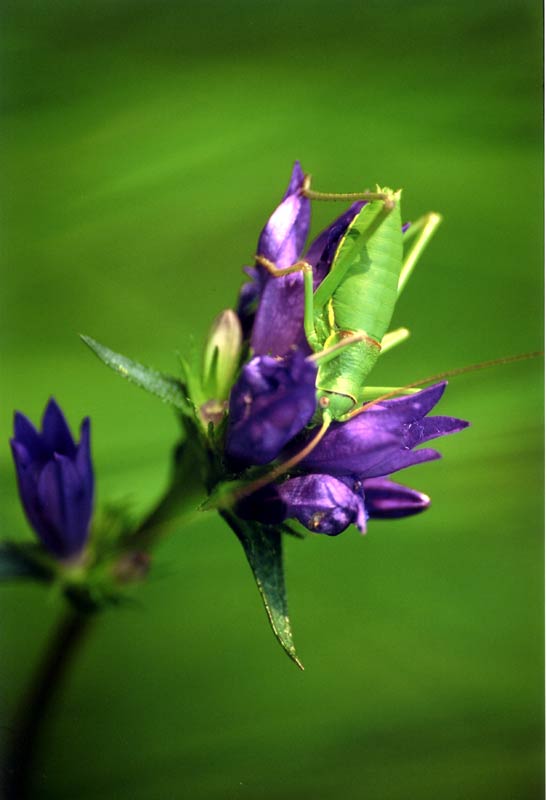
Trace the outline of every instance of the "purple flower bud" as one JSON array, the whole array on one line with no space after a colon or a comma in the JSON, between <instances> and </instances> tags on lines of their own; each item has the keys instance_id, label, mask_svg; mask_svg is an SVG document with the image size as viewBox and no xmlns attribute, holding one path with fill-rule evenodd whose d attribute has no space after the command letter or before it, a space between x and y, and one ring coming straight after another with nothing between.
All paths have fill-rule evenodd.
<instances>
[{"instance_id":1,"label":"purple flower bud","mask_svg":"<svg viewBox=\"0 0 547 800\"><path fill-rule=\"evenodd\" d=\"M310 352L303 333L303 309L304 301L303 276L298 272L275 278L263 266L256 268L256 296L260 299L254 322L251 339L252 350L258 355L285 355L292 347L301 345L306 352ZM285 197L269 219L259 239L257 254L265 257L281 269L292 266L301 256L309 230L311 207L310 201L299 193L305 177L300 165L296 161ZM253 291L247 287L244 302L247 308Z\"/></svg>"},{"instance_id":2,"label":"purple flower bud","mask_svg":"<svg viewBox=\"0 0 547 800\"><path fill-rule=\"evenodd\" d=\"M302 273L295 273L267 281L261 295L253 330L252 341L253 348L256 353L268 353L276 355L283 355L295 346L308 354L310 350L303 329L304 307L304 290ZM313 267L314 288L316 288L328 272L339 244L348 227L365 203L357 202L341 215L313 241L303 259Z\"/></svg>"},{"instance_id":3,"label":"purple flower bud","mask_svg":"<svg viewBox=\"0 0 547 800\"><path fill-rule=\"evenodd\" d=\"M310 200L299 193L303 186L305 176L298 160L294 165L289 184L283 200L270 217L260 236L256 253L272 261L279 268L285 268L295 263L302 252L308 235L310 222L311 206ZM263 278L268 281L269 276L267 271Z\"/></svg>"},{"instance_id":4,"label":"purple flower bud","mask_svg":"<svg viewBox=\"0 0 547 800\"><path fill-rule=\"evenodd\" d=\"M344 482L329 475L311 474L290 479L279 485L270 485L243 500L238 507L238 515L244 518L253 519L270 524L277 524L285 519L296 519L311 531L336 536L353 523L364 533L366 529L365 507L361 494L355 493Z\"/></svg>"},{"instance_id":5,"label":"purple flower bud","mask_svg":"<svg viewBox=\"0 0 547 800\"><path fill-rule=\"evenodd\" d=\"M275 459L285 445L310 422L316 407L315 382L317 371L315 364L307 359L300 353L291 353L284 360L265 356L255 357L244 367L238 380L232 389L229 406L229 424L227 434L226 452L229 458L246 465L263 465Z\"/></svg>"},{"instance_id":6,"label":"purple flower bud","mask_svg":"<svg viewBox=\"0 0 547 800\"><path fill-rule=\"evenodd\" d=\"M344 423L334 423L314 450L301 462L300 467L317 472L324 472L336 475L359 475L362 479L383 476L407 467L442 457L438 451L428 448L414 452L413 448L431 439L444 435L457 432L468 426L468 422L450 417L425 417L440 399L446 386L444 381L413 395L382 402Z\"/></svg>"},{"instance_id":7,"label":"purple flower bud","mask_svg":"<svg viewBox=\"0 0 547 800\"><path fill-rule=\"evenodd\" d=\"M370 478L362 482L367 512L370 518L398 518L416 514L427 509L431 503L430 498L426 495L403 485L398 484L386 478Z\"/></svg>"},{"instance_id":8,"label":"purple flower bud","mask_svg":"<svg viewBox=\"0 0 547 800\"><path fill-rule=\"evenodd\" d=\"M302 273L296 272L288 275L268 280L264 286L255 319L252 337L252 345L255 353L283 355L295 346L304 353L311 352L303 329L304 311L304 289ZM304 258L313 267L314 285L315 289L328 272L339 243L347 228L364 204L360 202L354 204L315 239ZM248 288L245 296L250 296ZM255 284L246 284L247 288Z\"/></svg>"},{"instance_id":9,"label":"purple flower bud","mask_svg":"<svg viewBox=\"0 0 547 800\"><path fill-rule=\"evenodd\" d=\"M93 506L94 480L90 449L90 422L87 417L82 423L80 442L76 446L61 409L52 398L44 411L41 434L36 430L32 424L23 414L16 412L14 423L14 436L10 441L16 469L20 498L28 520L46 549L58 559L67 559L75 557L82 551L87 539Z\"/></svg>"}]
</instances>

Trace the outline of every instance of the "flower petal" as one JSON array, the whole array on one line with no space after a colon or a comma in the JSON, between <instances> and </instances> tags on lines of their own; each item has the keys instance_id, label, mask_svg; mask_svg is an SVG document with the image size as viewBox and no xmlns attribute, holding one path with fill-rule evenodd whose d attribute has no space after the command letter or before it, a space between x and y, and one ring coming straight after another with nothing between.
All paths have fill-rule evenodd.
<instances>
[{"instance_id":1,"label":"flower petal","mask_svg":"<svg viewBox=\"0 0 547 800\"><path fill-rule=\"evenodd\" d=\"M408 427L405 433L405 442L406 446L411 448L417 445L441 436L459 432L469 426L469 422L457 418L445 416L433 416L412 422Z\"/></svg>"},{"instance_id":2,"label":"flower petal","mask_svg":"<svg viewBox=\"0 0 547 800\"><path fill-rule=\"evenodd\" d=\"M69 428L63 413L55 400L51 398L45 410L42 421L42 434L43 440L52 453L56 452L71 457L75 457L76 447Z\"/></svg>"},{"instance_id":3,"label":"flower petal","mask_svg":"<svg viewBox=\"0 0 547 800\"><path fill-rule=\"evenodd\" d=\"M80 441L78 445L74 464L83 486L86 500L83 508L82 513L90 518L93 506L94 494L94 477L90 445L90 427L91 423L89 418L85 418L82 422L80 432Z\"/></svg>"},{"instance_id":4,"label":"flower petal","mask_svg":"<svg viewBox=\"0 0 547 800\"><path fill-rule=\"evenodd\" d=\"M23 413L16 411L14 417L14 440L24 445L30 457L36 460L45 461L50 455L46 446L43 441L41 436L29 419Z\"/></svg>"},{"instance_id":5,"label":"flower petal","mask_svg":"<svg viewBox=\"0 0 547 800\"><path fill-rule=\"evenodd\" d=\"M59 484L63 513L63 527L59 531L62 540L65 557L70 557L79 553L85 544L91 517L92 505L92 499L87 492L82 479L79 475L73 462L66 456L56 455L55 459L59 470Z\"/></svg>"},{"instance_id":6,"label":"flower petal","mask_svg":"<svg viewBox=\"0 0 547 800\"><path fill-rule=\"evenodd\" d=\"M264 287L255 319L251 339L251 345L255 355L269 355L284 356L295 347L308 355L311 351L306 340L303 326L304 316L304 291L303 274L298 272L270 280Z\"/></svg>"},{"instance_id":7,"label":"flower petal","mask_svg":"<svg viewBox=\"0 0 547 800\"><path fill-rule=\"evenodd\" d=\"M38 476L37 488L38 504L40 521L37 531L44 545L58 558L64 558L66 554L66 547L63 537L65 522L64 506L59 465L54 461L49 461Z\"/></svg>"},{"instance_id":8,"label":"flower petal","mask_svg":"<svg viewBox=\"0 0 547 800\"><path fill-rule=\"evenodd\" d=\"M290 195L297 193L303 186L305 178L305 174L302 169L300 162L298 160L294 162L288 186L283 199L286 199Z\"/></svg>"},{"instance_id":9,"label":"flower petal","mask_svg":"<svg viewBox=\"0 0 547 800\"><path fill-rule=\"evenodd\" d=\"M299 257L303 249L309 230L311 207L309 199L300 194L304 179L304 175L298 162L294 165L288 188L283 200L270 217L259 238L257 253L272 261L280 268L291 266Z\"/></svg>"},{"instance_id":10,"label":"flower petal","mask_svg":"<svg viewBox=\"0 0 547 800\"><path fill-rule=\"evenodd\" d=\"M405 486L394 482L386 478L376 478L363 481L363 487L367 512L370 518L398 518L420 513L428 508L431 501L427 495Z\"/></svg>"},{"instance_id":11,"label":"flower petal","mask_svg":"<svg viewBox=\"0 0 547 800\"><path fill-rule=\"evenodd\" d=\"M33 461L30 454L24 445L12 438L10 442L15 465L19 492L22 505L29 522L34 529L39 533L41 524L40 510L37 493L37 479L39 472L39 467L37 463Z\"/></svg>"},{"instance_id":12,"label":"flower petal","mask_svg":"<svg viewBox=\"0 0 547 800\"><path fill-rule=\"evenodd\" d=\"M434 449L430 448L424 448L416 451L398 448L384 455L386 456L367 465L366 470L363 476L369 478L387 475L409 467L434 460L438 460L442 457L441 453Z\"/></svg>"}]
</instances>

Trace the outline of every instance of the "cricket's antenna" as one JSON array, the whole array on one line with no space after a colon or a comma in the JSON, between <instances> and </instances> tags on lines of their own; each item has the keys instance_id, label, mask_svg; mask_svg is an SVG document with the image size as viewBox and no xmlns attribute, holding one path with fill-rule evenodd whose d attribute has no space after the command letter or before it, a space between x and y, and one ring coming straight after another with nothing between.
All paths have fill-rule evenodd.
<instances>
[{"instance_id":1,"label":"cricket's antenna","mask_svg":"<svg viewBox=\"0 0 547 800\"><path fill-rule=\"evenodd\" d=\"M364 412L377 404L389 399L396 397L406 390L442 380L459 375L492 367L540 357L544 355L543 351L536 351L527 353L495 359L445 371L430 376L407 384L382 395L372 401L369 401L359 408L349 413L345 419L350 419Z\"/></svg>"}]
</instances>

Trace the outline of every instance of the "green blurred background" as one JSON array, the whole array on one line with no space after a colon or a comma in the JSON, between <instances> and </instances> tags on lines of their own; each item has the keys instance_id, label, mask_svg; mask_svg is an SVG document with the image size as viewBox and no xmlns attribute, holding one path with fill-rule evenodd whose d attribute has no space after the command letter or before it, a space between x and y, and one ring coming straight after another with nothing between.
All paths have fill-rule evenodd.
<instances>
[{"instance_id":1,"label":"green blurred background","mask_svg":"<svg viewBox=\"0 0 547 800\"><path fill-rule=\"evenodd\" d=\"M159 369L175 370L177 352L202 339L214 314L233 303L261 227L283 193L293 160L299 157L318 189L350 192L378 182L404 188L404 217L438 209L446 219L399 303L394 323L412 328L412 340L386 357L375 375L379 384L412 380L440 370L541 347L542 333L541 4L534 0L318 2L159 2L132 0L5 0L2 12L2 154L1 441L7 442L15 406L37 420L48 396L53 392L74 424L90 413L100 501L129 499L142 510L161 492L177 424L167 408L109 373L78 341L80 330ZM538 360L455 379L442 403L442 411L472 420L472 429L441 443L445 460L410 470L401 478L434 497L429 513L405 520L372 524L364 540L353 529L338 537L286 541L286 569L295 639L307 671L299 673L272 638L249 570L236 538L213 516L172 536L158 552L156 571L134 607L103 616L77 663L47 730L39 779L40 798L161 798L299 800L522 799L543 797L543 715L542 366ZM2 588L1 614L3 730L59 612L59 601L40 588L19 585ZM6 443L0 453L1 533L28 538ZM314 207L315 232L340 208Z\"/></svg>"}]
</instances>

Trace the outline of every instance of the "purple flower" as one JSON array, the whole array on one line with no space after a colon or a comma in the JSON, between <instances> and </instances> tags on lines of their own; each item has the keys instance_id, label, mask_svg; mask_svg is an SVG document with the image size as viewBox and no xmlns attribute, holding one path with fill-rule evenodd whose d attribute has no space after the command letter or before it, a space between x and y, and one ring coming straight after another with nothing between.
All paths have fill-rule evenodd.
<instances>
[{"instance_id":1,"label":"purple flower","mask_svg":"<svg viewBox=\"0 0 547 800\"><path fill-rule=\"evenodd\" d=\"M306 179L298 160L294 165L288 187L283 200L270 217L259 238L257 253L272 261L279 269L289 267L297 261L304 247L309 232L311 209L311 202L300 193ZM267 271L262 271L259 280L263 283L272 278Z\"/></svg>"},{"instance_id":2,"label":"purple flower","mask_svg":"<svg viewBox=\"0 0 547 800\"><path fill-rule=\"evenodd\" d=\"M238 304L238 313L245 333L250 335L253 352L257 355L284 355L296 346L306 353L310 352L303 329L304 290L302 272L297 272L279 277L273 276L262 266L244 268L251 280L242 287ZM364 204L360 202L355 203L314 240L305 254L304 247L309 232L310 214L310 201L301 194L305 176L297 161L293 169L289 186L283 200L269 219L259 239L257 253L271 261L280 269L291 266L300 259L307 261L314 269L314 287L318 285L328 272L338 245L347 228Z\"/></svg>"},{"instance_id":3,"label":"purple flower","mask_svg":"<svg viewBox=\"0 0 547 800\"><path fill-rule=\"evenodd\" d=\"M408 516L427 509L430 502L426 495L391 481L387 476L394 472L412 465L439 458L441 454L430 448L414 451L415 447L433 438L463 430L469 423L456 418L441 416L426 416L441 398L447 383L440 383L413 395L382 402L346 422L333 423L315 449L297 465L297 469L306 473L277 484L270 484L241 501L237 509L242 517L276 525L286 519L296 519L313 532L336 535L353 523L364 533L367 518L392 518ZM253 427L254 440L261 442L264 429L264 421L250 413L247 424ZM289 436L278 437L270 430L268 435L278 448L282 440L289 441ZM302 436L298 442L291 445L288 452L293 455L303 447ZM253 448L247 449L247 463L264 463L253 460ZM309 440L317 431L310 431L304 441ZM295 425L290 432L291 438L298 432ZM306 424L298 419L301 429ZM238 436L234 428L234 440Z\"/></svg>"},{"instance_id":4,"label":"purple flower","mask_svg":"<svg viewBox=\"0 0 547 800\"><path fill-rule=\"evenodd\" d=\"M54 399L50 399L43 416L41 433L37 431L29 420L21 412L16 412L14 422L14 436L10 441L16 469L20 498L28 520L46 549L57 559L68 559L77 556L83 549L87 540L93 506L94 480L90 449L90 422L88 418L84 419L81 426L80 443L76 445L61 410Z\"/></svg>"},{"instance_id":5,"label":"purple flower","mask_svg":"<svg viewBox=\"0 0 547 800\"><path fill-rule=\"evenodd\" d=\"M240 291L237 310L245 336L251 340L252 349L255 355L284 355L295 347L309 354L310 349L303 330L304 289L302 272L296 272L275 278L262 264L243 268L251 280L245 283ZM294 165L288 187L280 204L270 217L259 238L256 255L265 257L279 269L289 267L302 259L313 267L314 289L318 286L328 273L339 244L347 229L366 202L362 201L355 202L315 239L305 253L304 247L309 231L311 209L309 200L302 193L306 177L298 161ZM411 223L402 226L404 233Z\"/></svg>"},{"instance_id":6,"label":"purple flower","mask_svg":"<svg viewBox=\"0 0 547 800\"><path fill-rule=\"evenodd\" d=\"M313 531L334 536L353 523L364 533L367 518L408 516L424 510L430 503L428 496L391 481L388 476L406 467L440 458L438 450L418 447L432 439L463 430L469 423L449 416L427 416L441 398L447 383L441 383L411 395L378 403L346 421L333 422L316 446L290 467L283 479L265 486L240 501L237 508L241 517L275 525L292 517ZM317 400L313 390L314 367L305 357L311 353L303 328L304 304L303 273L298 271L278 278L258 262L245 270L252 280L241 291L238 313L255 357L244 369L231 394L226 451L234 468L263 465L277 458L281 463L296 457L318 433ZM356 201L304 250L309 227L310 205L303 193L305 177L297 161L285 196L268 221L259 239L257 253L282 270L303 259L312 266L315 290L327 276L342 238L365 203ZM312 419L316 429L307 429ZM411 224L404 224L403 234Z\"/></svg>"},{"instance_id":7,"label":"purple flower","mask_svg":"<svg viewBox=\"0 0 547 800\"><path fill-rule=\"evenodd\" d=\"M271 484L242 500L238 505L237 514L245 519L253 519L269 524L278 524L287 519L295 519L313 532L334 535L341 533L352 523L362 532L366 532L367 518L398 518L419 513L429 506L430 500L426 495L385 478L368 479L363 481L351 478L336 478L327 474L310 474L289 479L278 485Z\"/></svg>"},{"instance_id":8,"label":"purple flower","mask_svg":"<svg viewBox=\"0 0 547 800\"><path fill-rule=\"evenodd\" d=\"M296 343L304 344L303 329L303 275L297 272L281 277L274 277L261 265L255 269L254 287L258 304L251 336L251 346L255 354L285 355ZM256 254L268 258L279 270L291 266L300 259L309 231L311 204L301 193L305 177L300 165L297 161L294 166L288 188L283 200L270 217L259 238ZM247 289L247 305L250 294Z\"/></svg>"},{"instance_id":9,"label":"purple flower","mask_svg":"<svg viewBox=\"0 0 547 800\"><path fill-rule=\"evenodd\" d=\"M365 507L362 495L353 491L342 481L329 475L312 474L292 478L279 485L270 485L243 500L238 507L238 515L247 519L254 519L273 525L289 518L296 519L311 531L336 536L353 523L364 533L366 529L366 520Z\"/></svg>"},{"instance_id":10,"label":"purple flower","mask_svg":"<svg viewBox=\"0 0 547 800\"><path fill-rule=\"evenodd\" d=\"M256 252L271 261L279 268L290 266L297 260L304 246L309 230L311 208L310 201L300 195L300 191L304 183L305 176L298 160L294 165L287 189L281 203L270 217L259 238ZM243 284L239 296L237 310L244 333L250 335L255 317L258 300L264 288L271 277L264 267L245 267L244 271L251 280Z\"/></svg>"},{"instance_id":11,"label":"purple flower","mask_svg":"<svg viewBox=\"0 0 547 800\"><path fill-rule=\"evenodd\" d=\"M425 417L439 401L446 387L445 381L412 395L382 402L344 423L333 423L317 447L301 462L300 467L313 472L327 473L340 476L357 476L361 479L384 476L413 465L440 458L440 452L430 448L413 451L416 446L439 436L458 432L468 426L468 422L453 417L441 416Z\"/></svg>"},{"instance_id":12,"label":"purple flower","mask_svg":"<svg viewBox=\"0 0 547 800\"><path fill-rule=\"evenodd\" d=\"M303 429L311 420L316 408L316 396L315 383L317 371L315 364L304 357L302 353L294 352L282 360L266 356L257 356L245 365L238 380L232 389L229 406L229 421L226 445L226 455L240 465L265 464L274 459L293 437Z\"/></svg>"}]
</instances>

